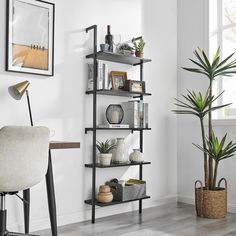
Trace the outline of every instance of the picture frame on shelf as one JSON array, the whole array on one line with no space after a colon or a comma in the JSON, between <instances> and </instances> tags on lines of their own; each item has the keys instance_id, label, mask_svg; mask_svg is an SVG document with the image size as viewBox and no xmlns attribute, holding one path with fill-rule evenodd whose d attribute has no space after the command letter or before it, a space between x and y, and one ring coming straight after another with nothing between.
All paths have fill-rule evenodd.
<instances>
[{"instance_id":1,"label":"picture frame on shelf","mask_svg":"<svg viewBox=\"0 0 236 236\"><path fill-rule=\"evenodd\" d=\"M129 91L130 92L145 93L146 89L145 91L145 81L130 80L126 80L125 83L125 90Z\"/></svg>"},{"instance_id":2,"label":"picture frame on shelf","mask_svg":"<svg viewBox=\"0 0 236 236\"><path fill-rule=\"evenodd\" d=\"M115 90L125 90L125 84L127 80L127 72L117 71L111 71L110 75L112 83L112 89Z\"/></svg>"},{"instance_id":3,"label":"picture frame on shelf","mask_svg":"<svg viewBox=\"0 0 236 236\"><path fill-rule=\"evenodd\" d=\"M6 22L7 26L6 41L6 71L25 73L49 76L54 76L54 26L55 4L48 2L37 0L8 0L7 3Z\"/></svg>"}]
</instances>

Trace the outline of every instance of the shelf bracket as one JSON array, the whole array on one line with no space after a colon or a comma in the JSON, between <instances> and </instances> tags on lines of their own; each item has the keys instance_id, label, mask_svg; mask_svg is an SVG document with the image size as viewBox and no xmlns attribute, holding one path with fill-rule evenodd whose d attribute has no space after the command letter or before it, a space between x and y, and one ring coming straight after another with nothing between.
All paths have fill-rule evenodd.
<instances>
[{"instance_id":1,"label":"shelf bracket","mask_svg":"<svg viewBox=\"0 0 236 236\"><path fill-rule=\"evenodd\" d=\"M84 30L86 30L86 33L88 33L88 31L93 30L98 27L96 26L98 25L93 25L89 27L88 27Z\"/></svg>"}]
</instances>

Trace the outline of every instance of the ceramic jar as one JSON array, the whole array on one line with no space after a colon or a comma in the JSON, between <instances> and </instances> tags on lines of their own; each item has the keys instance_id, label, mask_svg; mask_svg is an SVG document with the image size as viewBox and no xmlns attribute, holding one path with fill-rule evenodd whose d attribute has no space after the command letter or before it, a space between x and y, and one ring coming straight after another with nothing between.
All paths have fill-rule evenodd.
<instances>
[{"instance_id":1,"label":"ceramic jar","mask_svg":"<svg viewBox=\"0 0 236 236\"><path fill-rule=\"evenodd\" d=\"M115 163L127 163L129 162L126 148L124 140L124 138L117 138L116 148L114 150L112 157L112 162Z\"/></svg>"},{"instance_id":2,"label":"ceramic jar","mask_svg":"<svg viewBox=\"0 0 236 236\"><path fill-rule=\"evenodd\" d=\"M139 163L144 161L142 152L140 152L140 149L133 149L133 152L129 155L129 159L132 163L133 162Z\"/></svg>"}]
</instances>

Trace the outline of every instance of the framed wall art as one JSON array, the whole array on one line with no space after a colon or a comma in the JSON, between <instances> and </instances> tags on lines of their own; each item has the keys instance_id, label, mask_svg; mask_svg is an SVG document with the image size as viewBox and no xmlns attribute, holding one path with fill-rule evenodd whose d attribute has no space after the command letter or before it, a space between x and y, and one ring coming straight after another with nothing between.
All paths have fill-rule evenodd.
<instances>
[{"instance_id":1,"label":"framed wall art","mask_svg":"<svg viewBox=\"0 0 236 236\"><path fill-rule=\"evenodd\" d=\"M113 90L124 90L125 86L125 82L127 79L127 74L126 72L116 71L111 71L111 75L112 87Z\"/></svg>"},{"instance_id":2,"label":"framed wall art","mask_svg":"<svg viewBox=\"0 0 236 236\"><path fill-rule=\"evenodd\" d=\"M54 18L55 6L53 3L37 0L7 0L7 22L6 45L6 70L10 71L42 75L49 76L53 76L54 72Z\"/></svg>"}]
</instances>

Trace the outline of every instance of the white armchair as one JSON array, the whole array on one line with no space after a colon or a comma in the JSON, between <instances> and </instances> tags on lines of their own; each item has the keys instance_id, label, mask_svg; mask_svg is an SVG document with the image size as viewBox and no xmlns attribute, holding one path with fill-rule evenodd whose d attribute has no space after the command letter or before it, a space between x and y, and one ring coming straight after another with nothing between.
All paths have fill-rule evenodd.
<instances>
[{"instance_id":1,"label":"white armchair","mask_svg":"<svg viewBox=\"0 0 236 236\"><path fill-rule=\"evenodd\" d=\"M30 188L40 182L45 176L47 170L48 164L49 136L49 132L48 128L44 127L7 126L0 129L0 236L23 235L28 235L30 234L9 233L6 228L6 218L5 199L5 195L14 193Z\"/></svg>"}]
</instances>

